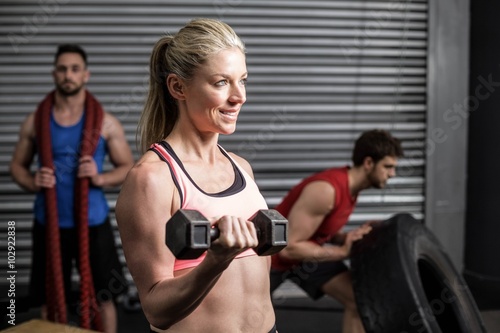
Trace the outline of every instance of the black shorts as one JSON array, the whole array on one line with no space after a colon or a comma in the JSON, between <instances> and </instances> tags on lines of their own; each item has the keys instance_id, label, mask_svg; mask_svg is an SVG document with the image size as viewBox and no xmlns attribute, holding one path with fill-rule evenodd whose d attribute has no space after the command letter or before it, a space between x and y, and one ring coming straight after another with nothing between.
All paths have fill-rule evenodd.
<instances>
[{"instance_id":1,"label":"black shorts","mask_svg":"<svg viewBox=\"0 0 500 333\"><path fill-rule=\"evenodd\" d=\"M306 261L299 265L295 266L285 271L271 270L270 280L271 288L271 292L278 288L281 283L288 279L290 280L299 286L314 300L321 298L325 294L322 290L323 285L335 276L348 270L347 266L342 261L328 262L316 262Z\"/></svg>"},{"instance_id":2,"label":"black shorts","mask_svg":"<svg viewBox=\"0 0 500 333\"><path fill-rule=\"evenodd\" d=\"M114 300L128 290L128 283L124 277L123 267L118 258L113 232L109 219L102 224L89 227L89 241L90 261L96 298L99 303ZM33 245L32 250L32 259L29 292L31 307L38 307L45 303L45 289L46 254L45 226L35 221L32 232ZM78 270L78 236L76 228L60 228L61 259L63 267L63 273L65 290L66 304L74 303L78 300L73 295L78 295L78 290L73 291L71 277L74 266Z\"/></svg>"}]
</instances>

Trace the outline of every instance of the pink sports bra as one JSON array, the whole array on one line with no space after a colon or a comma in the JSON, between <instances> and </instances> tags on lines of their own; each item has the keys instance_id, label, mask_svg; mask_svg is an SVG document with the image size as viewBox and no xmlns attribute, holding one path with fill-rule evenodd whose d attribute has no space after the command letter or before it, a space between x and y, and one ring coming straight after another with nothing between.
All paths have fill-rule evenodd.
<instances>
[{"instance_id":1,"label":"pink sports bra","mask_svg":"<svg viewBox=\"0 0 500 333\"><path fill-rule=\"evenodd\" d=\"M259 209L267 209L267 205L265 200L252 177L231 158L221 146L218 147L224 155L228 158L233 166L234 174L227 176L235 179L232 185L227 189L218 193L206 193L196 185L171 147L167 142L163 141L162 142L151 145L150 150L154 151L169 167L176 186L180 194L181 204L181 209L193 209L197 210L206 217L211 217L227 215L243 217L249 220ZM198 258L191 260L176 260L174 266L174 271L195 267L204 259L206 252ZM241 258L257 254L250 248L235 258Z\"/></svg>"}]
</instances>

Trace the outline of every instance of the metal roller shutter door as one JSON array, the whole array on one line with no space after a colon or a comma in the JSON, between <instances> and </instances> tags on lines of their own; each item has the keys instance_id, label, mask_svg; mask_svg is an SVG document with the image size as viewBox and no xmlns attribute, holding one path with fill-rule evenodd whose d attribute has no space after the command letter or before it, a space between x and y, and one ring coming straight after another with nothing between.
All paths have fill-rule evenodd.
<instances>
[{"instance_id":1,"label":"metal roller shutter door","mask_svg":"<svg viewBox=\"0 0 500 333\"><path fill-rule=\"evenodd\" d=\"M153 1L107 0L101 1L25 0L21 1L3 1L0 5L0 27L2 35L0 63L0 226L0 249L2 274L7 271L7 221L16 221L16 253L17 285L21 287L27 284L29 276L33 195L22 192L10 179L8 166L21 122L53 86L50 74L56 46L61 43L79 43L88 51L92 76L88 87L102 102L106 110L116 115L123 124L136 158L135 130L147 87L147 66L150 52L155 41L165 32L175 32L190 19L197 17L209 17L222 19L233 27L246 43L249 80L247 99L235 134L219 140L227 149L247 158L253 166L256 179L270 207L276 205L289 188L311 173L328 167L348 164L354 139L364 130L377 127L390 130L401 139L408 158L402 160L398 169L399 177L392 180L385 190L367 190L359 197L359 204L350 221L351 227L368 219L380 219L401 211L413 213L418 219L423 217L424 189L424 150L426 113L427 28L427 1L235 1L227 0L205 1ZM114 207L118 189L107 191L110 205Z\"/></svg>"}]
</instances>

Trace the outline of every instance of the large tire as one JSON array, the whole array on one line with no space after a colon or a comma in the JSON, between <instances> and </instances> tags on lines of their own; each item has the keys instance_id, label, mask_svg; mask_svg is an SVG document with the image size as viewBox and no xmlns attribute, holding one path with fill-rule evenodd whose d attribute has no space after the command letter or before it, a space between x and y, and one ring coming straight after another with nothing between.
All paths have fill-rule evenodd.
<instances>
[{"instance_id":1,"label":"large tire","mask_svg":"<svg viewBox=\"0 0 500 333\"><path fill-rule=\"evenodd\" d=\"M356 242L352 249L351 266L355 296L358 309L367 333L461 333L477 333L486 331L475 302L463 278L459 275L434 235L424 226L408 214L398 214L388 220L374 226L373 230L360 241Z\"/></svg>"}]
</instances>

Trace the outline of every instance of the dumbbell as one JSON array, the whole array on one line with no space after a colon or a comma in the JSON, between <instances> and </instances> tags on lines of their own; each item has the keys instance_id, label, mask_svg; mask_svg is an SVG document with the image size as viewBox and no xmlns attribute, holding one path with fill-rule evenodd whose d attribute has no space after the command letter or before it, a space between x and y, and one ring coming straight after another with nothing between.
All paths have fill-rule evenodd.
<instances>
[{"instance_id":1,"label":"dumbbell","mask_svg":"<svg viewBox=\"0 0 500 333\"><path fill-rule=\"evenodd\" d=\"M216 227L212 227L208 219L196 210L180 209L170 218L166 225L166 244L177 259L196 259L211 246L211 242L219 237L219 229ZM257 232L258 240L258 245L254 250L259 256L271 255L278 252L287 245L288 233L288 221L277 210L260 210L249 219L254 223Z\"/></svg>"}]
</instances>

